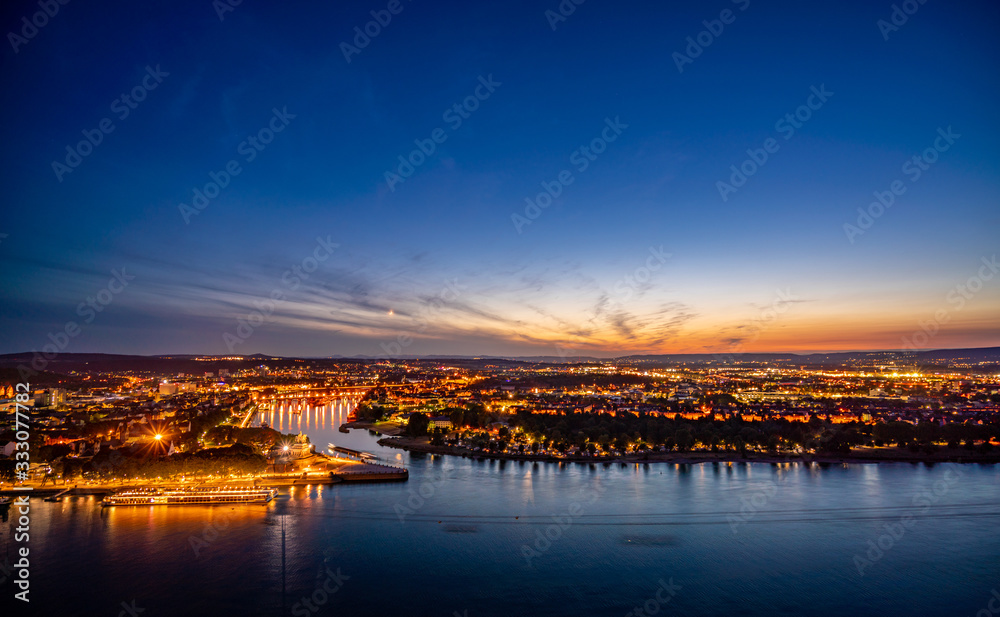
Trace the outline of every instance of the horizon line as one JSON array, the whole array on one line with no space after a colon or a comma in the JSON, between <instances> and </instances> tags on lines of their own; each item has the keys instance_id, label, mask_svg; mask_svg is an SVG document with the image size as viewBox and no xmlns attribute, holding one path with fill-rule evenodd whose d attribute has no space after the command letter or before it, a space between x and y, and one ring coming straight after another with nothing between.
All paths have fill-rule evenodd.
<instances>
[{"instance_id":1,"label":"horizon line","mask_svg":"<svg viewBox=\"0 0 1000 617\"><path fill-rule=\"evenodd\" d=\"M50 359L60 356L89 355L132 356L151 358L162 358L178 356L224 358L231 357L250 358L256 356L265 356L273 358L307 359L384 360L395 360L458 359L510 359L563 357L564 358L588 358L600 360L609 360L632 357L675 356L725 356L780 355L803 356L830 354L876 353L911 353L915 354L946 351L971 351L1000 350L1000 345L980 347L931 348L918 350L908 349L886 349L882 348L864 349L805 351L699 352L630 353L604 356L579 354L571 355L549 354L522 355L508 354L433 354L402 356L393 358L360 354L316 356L310 355L288 355L259 352L244 354L222 354L185 352L171 353L130 353L91 351L60 352ZM44 354L37 350L1 353L0 357L24 355Z\"/></svg>"}]
</instances>

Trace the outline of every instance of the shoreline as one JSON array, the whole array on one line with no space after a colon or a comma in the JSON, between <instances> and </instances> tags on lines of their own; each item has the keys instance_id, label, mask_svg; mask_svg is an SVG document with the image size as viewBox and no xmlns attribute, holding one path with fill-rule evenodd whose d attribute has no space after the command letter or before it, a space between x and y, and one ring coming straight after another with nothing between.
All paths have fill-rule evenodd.
<instances>
[{"instance_id":1,"label":"shoreline","mask_svg":"<svg viewBox=\"0 0 1000 617\"><path fill-rule=\"evenodd\" d=\"M396 437L385 437L378 440L378 445L425 454L446 455L483 460L490 460L556 463L622 464L657 463L690 464L713 463L759 463L772 464L793 462L827 464L927 463L1000 464L1000 452L986 454L971 452L943 452L930 455L895 449L883 449L876 452L868 451L849 454L788 455L749 453L745 458L734 452L661 452L610 457L564 456L475 452L461 447L432 445L424 438Z\"/></svg>"},{"instance_id":2,"label":"shoreline","mask_svg":"<svg viewBox=\"0 0 1000 617\"><path fill-rule=\"evenodd\" d=\"M342 424L340 428L353 429L365 429L374 432L379 435L394 436L400 436L404 427L398 425L386 422L380 423L376 423L356 420Z\"/></svg>"}]
</instances>

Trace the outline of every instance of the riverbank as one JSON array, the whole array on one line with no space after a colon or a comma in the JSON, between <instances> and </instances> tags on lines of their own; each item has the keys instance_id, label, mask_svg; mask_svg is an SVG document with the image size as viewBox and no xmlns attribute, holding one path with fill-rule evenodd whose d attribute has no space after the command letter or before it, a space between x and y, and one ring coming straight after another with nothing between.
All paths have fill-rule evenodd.
<instances>
[{"instance_id":1,"label":"riverbank","mask_svg":"<svg viewBox=\"0 0 1000 617\"><path fill-rule=\"evenodd\" d=\"M377 422L353 421L342 424L340 428L351 429L366 429L374 432L379 435L396 436L401 435L403 431L403 427L397 424L388 422Z\"/></svg>"},{"instance_id":2,"label":"riverbank","mask_svg":"<svg viewBox=\"0 0 1000 617\"><path fill-rule=\"evenodd\" d=\"M943 449L933 454L916 453L896 448L858 448L847 454L779 454L750 452L743 456L736 452L655 452L605 457L577 455L563 456L476 452L463 447L430 445L428 438L393 437L378 440L379 445L413 452L481 459L560 463L565 462L602 464L621 463L665 463L682 464L747 462L764 463L809 462L824 464L863 463L964 463L991 464L1000 463L1000 452L986 453L971 452L960 449L953 450Z\"/></svg>"},{"instance_id":3,"label":"riverbank","mask_svg":"<svg viewBox=\"0 0 1000 617\"><path fill-rule=\"evenodd\" d=\"M409 477L405 468L375 463L327 459L322 470L298 471L283 473L264 473L256 476L234 479L196 480L185 482L166 480L140 480L127 482L51 484L44 486L30 483L16 487L8 483L0 485L0 496L10 496L49 497L62 493L68 496L91 495L100 496L123 490L152 487L173 489L233 485L243 486L251 484L255 486L290 487L305 485L334 484L342 482L360 482L405 481Z\"/></svg>"}]
</instances>

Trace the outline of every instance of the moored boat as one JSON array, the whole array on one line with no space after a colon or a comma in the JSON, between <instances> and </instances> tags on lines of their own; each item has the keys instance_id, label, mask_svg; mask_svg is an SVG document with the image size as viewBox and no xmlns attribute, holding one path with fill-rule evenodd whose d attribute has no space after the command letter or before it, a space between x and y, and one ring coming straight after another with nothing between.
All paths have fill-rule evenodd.
<instances>
[{"instance_id":1,"label":"moored boat","mask_svg":"<svg viewBox=\"0 0 1000 617\"><path fill-rule=\"evenodd\" d=\"M220 486L214 487L167 488L140 488L123 490L106 496L102 502L102 507L117 506L196 505L267 504L277 495L277 489L272 487L240 486Z\"/></svg>"}]
</instances>

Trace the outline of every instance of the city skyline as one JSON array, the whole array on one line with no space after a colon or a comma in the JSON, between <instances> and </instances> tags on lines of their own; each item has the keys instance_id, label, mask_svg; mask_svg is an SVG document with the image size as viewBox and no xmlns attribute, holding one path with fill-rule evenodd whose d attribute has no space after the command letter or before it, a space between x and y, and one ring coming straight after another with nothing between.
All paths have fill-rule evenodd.
<instances>
[{"instance_id":1,"label":"city skyline","mask_svg":"<svg viewBox=\"0 0 1000 617\"><path fill-rule=\"evenodd\" d=\"M444 355L591 356L668 353L811 352L1000 346L997 246L1000 187L995 64L1000 46L993 36L1000 9L985 1L959 8L930 3L896 16L893 6L853 2L832 7L741 1L689 7L516 4L500 7L405 2L309 8L201 3L123 8L112 14L71 3L27 37L21 19L38 8L29 2L8 11L4 74L11 86L0 97L8 112L2 174L11 196L0 220L0 268L4 274L0 353L30 352L54 344L59 352L316 356Z\"/></svg>"},{"instance_id":2,"label":"city skyline","mask_svg":"<svg viewBox=\"0 0 1000 617\"><path fill-rule=\"evenodd\" d=\"M996 577L1000 538L1000 118L1000 2L900 0L805 3L788 0L689 2L370 0L329 3L180 0L127 3L9 0L0 12L2 122L0 240L0 589L17 615L411 615L415 617L706 615L984 615L1000 601Z\"/></svg>"}]
</instances>

